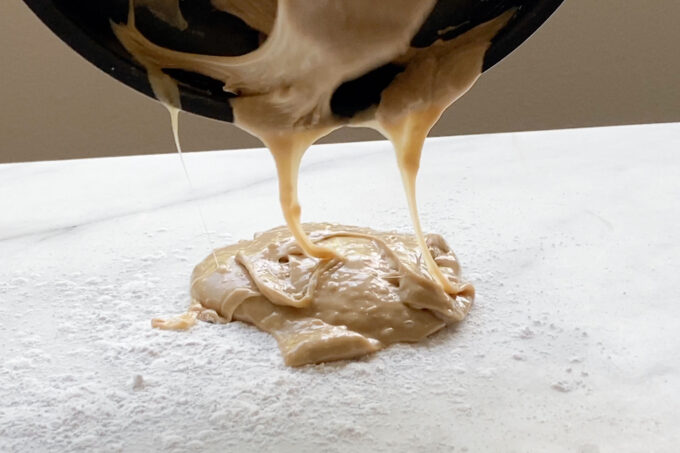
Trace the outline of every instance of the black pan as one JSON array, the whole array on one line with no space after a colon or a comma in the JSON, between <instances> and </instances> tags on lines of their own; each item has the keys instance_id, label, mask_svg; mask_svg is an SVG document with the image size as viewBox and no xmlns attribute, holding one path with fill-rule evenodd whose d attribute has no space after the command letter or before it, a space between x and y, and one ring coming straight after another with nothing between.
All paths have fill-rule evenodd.
<instances>
[{"instance_id":1,"label":"black pan","mask_svg":"<svg viewBox=\"0 0 680 453\"><path fill-rule=\"evenodd\" d=\"M110 21L125 23L129 0L24 0L37 16L58 36L86 59L116 79L153 98L145 69L121 46L111 29ZM511 7L518 7L517 13L504 29L497 35L485 56L484 70L489 69L523 43L557 8L564 0L439 0L429 17L411 42L414 47L426 47L438 38L451 39L477 25L493 18ZM236 17L213 8L209 0L180 0L180 8L190 27L181 31L156 18L144 8L136 8L136 24L142 33L157 44L177 50L216 55L242 55L259 47L260 34ZM198 74L182 71L168 72L179 81L182 109L204 116L230 122L234 119L229 101L234 95L222 91L223 83ZM396 73L390 66L386 65L338 88L332 99L331 108L334 113L345 118L378 102L381 91ZM442 35L437 32L448 27L450 32Z\"/></svg>"}]
</instances>

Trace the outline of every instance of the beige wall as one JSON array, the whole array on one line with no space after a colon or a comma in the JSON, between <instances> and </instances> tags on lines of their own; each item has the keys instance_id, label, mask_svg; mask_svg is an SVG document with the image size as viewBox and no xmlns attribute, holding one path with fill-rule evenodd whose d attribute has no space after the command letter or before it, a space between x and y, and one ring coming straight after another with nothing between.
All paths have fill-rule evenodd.
<instances>
[{"instance_id":1,"label":"beige wall","mask_svg":"<svg viewBox=\"0 0 680 453\"><path fill-rule=\"evenodd\" d=\"M561 8L530 41L488 73L472 91L448 112L434 131L434 135L444 135L637 123L680 121L680 25L680 0L566 0ZM167 114L161 106L108 77L82 59L48 31L20 0L1 0L0 5L0 58L2 79L0 85L0 162L173 152ZM260 146L257 141L232 126L186 114L182 126L183 142L188 150L223 149ZM325 141L345 141L379 138L368 130L344 129L333 134Z\"/></svg>"}]
</instances>

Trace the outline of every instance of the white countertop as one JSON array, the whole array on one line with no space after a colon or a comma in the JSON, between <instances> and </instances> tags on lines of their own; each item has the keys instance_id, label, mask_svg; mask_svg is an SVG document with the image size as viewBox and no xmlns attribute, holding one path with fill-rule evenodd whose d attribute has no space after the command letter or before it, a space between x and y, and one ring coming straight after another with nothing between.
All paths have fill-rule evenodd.
<instances>
[{"instance_id":1,"label":"white countertop","mask_svg":"<svg viewBox=\"0 0 680 453\"><path fill-rule=\"evenodd\" d=\"M188 304L188 281L191 270L211 249L195 212L200 202L216 247L281 224L273 163L265 150L199 153L185 156L197 190L191 194L176 155L0 165L0 451L236 451L677 452L680 435L680 124L671 124L432 139L427 143L417 189L424 228L443 234L458 254L465 274L477 287L477 301L468 319L419 345L396 345L361 361L292 369L284 366L273 338L249 326L200 324L187 333L151 330L151 317L182 312ZM300 183L304 219L411 231L393 155L386 142L316 146L305 157Z\"/></svg>"}]
</instances>

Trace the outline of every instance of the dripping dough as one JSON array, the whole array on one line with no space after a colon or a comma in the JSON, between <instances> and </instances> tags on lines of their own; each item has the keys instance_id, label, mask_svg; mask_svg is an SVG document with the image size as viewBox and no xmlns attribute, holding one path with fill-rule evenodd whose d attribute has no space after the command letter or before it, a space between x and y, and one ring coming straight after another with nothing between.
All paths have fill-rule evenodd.
<instances>
[{"instance_id":1,"label":"dripping dough","mask_svg":"<svg viewBox=\"0 0 680 453\"><path fill-rule=\"evenodd\" d=\"M244 321L272 334L276 339L286 364L293 366L361 356L396 342L416 342L452 323L462 320L470 308L474 295L473 287L460 281L460 268L456 257L440 235L427 235L426 240L429 251L446 277L462 287L456 296L449 295L430 277L418 251L417 241L412 235L379 232L365 228L325 224L305 224L304 229L312 241L335 250L343 259L321 260L304 255L288 228L281 227L256 235L253 240L241 242L215 251L219 268L211 255L197 266L192 275L191 293L194 301L192 310L178 318L153 321L158 328L188 328L196 318L215 322Z\"/></svg>"},{"instance_id":2,"label":"dripping dough","mask_svg":"<svg viewBox=\"0 0 680 453\"><path fill-rule=\"evenodd\" d=\"M180 317L152 322L156 328L187 329L198 319L218 321L239 320L252 323L276 337L287 364L294 365L360 356L398 341L417 341L447 324L464 319L475 294L471 286L460 281L458 263L441 237L423 234L416 204L416 180L424 139L445 109L471 88L481 74L484 56L492 40L514 15L513 8L449 41L438 40L426 48L410 48L411 40L434 7L435 0L385 0L377 3L363 0L280 1L211 0L214 7L235 15L265 36L262 46L248 54L230 57L192 54L162 47L148 40L135 26L132 1L127 24L111 24L119 41L147 70L155 96L168 107L172 115L176 141L179 150L176 121L181 104L177 84L162 69L179 69L196 72L223 82L225 90L238 95L230 101L236 125L260 138L273 154L278 170L280 203L287 226L264 233L253 240L222 249L197 266L192 283L193 302L188 312ZM415 237L328 225L303 225L297 194L298 169L305 150L318 139L344 125L360 125L375 128L393 142L414 228ZM404 68L381 94L380 103L348 119L333 115L329 101L337 87L389 62ZM172 16L173 7L163 11L150 0L145 2L159 17Z\"/></svg>"}]
</instances>

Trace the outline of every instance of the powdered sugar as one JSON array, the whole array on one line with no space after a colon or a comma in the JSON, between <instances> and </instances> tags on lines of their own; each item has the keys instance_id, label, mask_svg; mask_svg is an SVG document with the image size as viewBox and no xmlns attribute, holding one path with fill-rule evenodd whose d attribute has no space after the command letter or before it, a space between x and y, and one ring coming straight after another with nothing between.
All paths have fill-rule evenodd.
<instances>
[{"instance_id":1,"label":"powdered sugar","mask_svg":"<svg viewBox=\"0 0 680 453\"><path fill-rule=\"evenodd\" d=\"M677 294L678 215L679 126L641 127L433 140L427 146L419 188L425 229L442 233L456 250L466 276L477 285L477 303L467 320L417 345L398 345L363 360L291 369L283 365L273 338L241 323L215 325L200 323L188 333L151 330L151 317L182 312L188 305L188 278L194 265L208 254L208 244L182 195L183 178L175 155L0 167L14 182L0 182L0 211L13 213L0 227L0 451L427 451L598 451L673 451L678 441L674 419L680 382L677 360L679 312L672 295ZM382 143L322 147L311 151L301 182L304 220L328 220L408 231L409 223L389 149ZM206 184L197 188L208 213L207 223L220 245L280 223L272 166L264 151L187 155L188 169ZM243 190L233 190L224 174L265 173L269 176ZM38 179L52 188L41 200L29 190ZM79 185L94 173L99 181L84 192ZM584 206L607 220L611 227L582 212ZM91 212L107 212L103 205L118 214L98 219ZM519 161L513 152L518 146L527 160ZM641 182L634 192L625 183L632 180ZM123 173L130 180L123 186L117 178ZM119 210L142 204L139 212ZM631 149L607 145L615 140ZM22 230L41 233L17 237Z\"/></svg>"}]
</instances>

